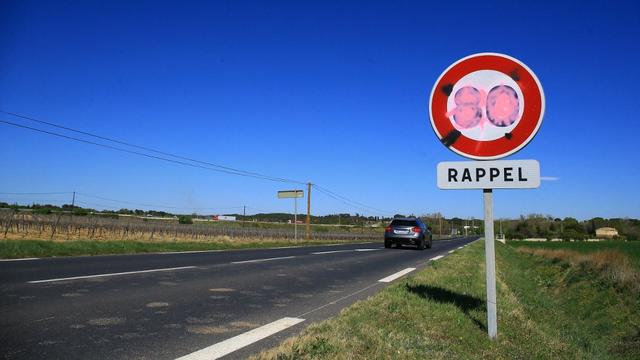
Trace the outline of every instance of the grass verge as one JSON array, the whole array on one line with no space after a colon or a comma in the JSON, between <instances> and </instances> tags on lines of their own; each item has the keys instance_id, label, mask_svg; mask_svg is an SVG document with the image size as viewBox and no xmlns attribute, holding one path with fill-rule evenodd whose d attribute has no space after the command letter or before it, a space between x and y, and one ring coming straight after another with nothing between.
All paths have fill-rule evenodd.
<instances>
[{"instance_id":1,"label":"grass verge","mask_svg":"<svg viewBox=\"0 0 640 360\"><path fill-rule=\"evenodd\" d=\"M585 254L604 251L614 251L622 253L628 256L634 266L640 271L640 241L630 241L626 242L622 241L612 241L590 242L583 241L567 242L538 242L516 241L509 241L508 245L518 248L544 249L547 250L569 250Z\"/></svg>"},{"instance_id":2,"label":"grass verge","mask_svg":"<svg viewBox=\"0 0 640 360\"><path fill-rule=\"evenodd\" d=\"M235 241L230 239L214 242L189 242L185 241L173 242L128 241L106 241L84 240L57 241L35 240L0 240L0 258L4 259L34 257L73 256L86 255L99 255L145 253L159 252L192 251L261 248L288 246L305 246L340 243L349 243L344 241L312 241L258 240L253 241L246 239L242 241Z\"/></svg>"},{"instance_id":3,"label":"grass verge","mask_svg":"<svg viewBox=\"0 0 640 360\"><path fill-rule=\"evenodd\" d=\"M513 247L497 244L498 326L498 339L493 342L487 339L483 242L478 242L389 287L369 299L358 302L334 318L308 327L301 335L286 340L280 346L257 355L258 359L415 359L431 358L442 359L458 358L469 359L485 358L494 359L532 358L549 359L587 359L640 358L640 302L627 291L615 288L602 281L597 268L582 266L518 252Z\"/></svg>"}]
</instances>

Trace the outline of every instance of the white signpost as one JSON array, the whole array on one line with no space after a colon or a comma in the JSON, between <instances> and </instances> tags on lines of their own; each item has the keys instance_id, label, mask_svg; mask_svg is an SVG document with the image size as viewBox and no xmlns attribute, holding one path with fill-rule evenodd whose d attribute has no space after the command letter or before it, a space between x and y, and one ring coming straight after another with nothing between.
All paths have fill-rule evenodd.
<instances>
[{"instance_id":1,"label":"white signpost","mask_svg":"<svg viewBox=\"0 0 640 360\"><path fill-rule=\"evenodd\" d=\"M294 198L294 238L297 242L297 198L301 198L304 197L304 191L302 190L287 190L283 191L278 191L277 196L279 198Z\"/></svg>"},{"instance_id":2,"label":"white signpost","mask_svg":"<svg viewBox=\"0 0 640 360\"><path fill-rule=\"evenodd\" d=\"M528 144L538 131L544 114L545 100L543 89L535 74L523 63L507 55L492 53L481 53L469 56L457 61L444 71L433 86L429 103L429 114L434 132L443 145L459 155L476 160L495 160L514 154ZM504 160L493 161L440 162L437 168L437 184L440 189L483 189L487 296L488 334L491 339L497 338L497 316L492 188L506 189L537 188L540 184L540 166L537 160Z\"/></svg>"},{"instance_id":3,"label":"white signpost","mask_svg":"<svg viewBox=\"0 0 640 360\"><path fill-rule=\"evenodd\" d=\"M538 160L506 160L504 161L476 161L454 162L440 162L437 167L437 184L440 189L494 189L499 188L506 189L529 188L537 188L540 184L540 166Z\"/></svg>"}]
</instances>

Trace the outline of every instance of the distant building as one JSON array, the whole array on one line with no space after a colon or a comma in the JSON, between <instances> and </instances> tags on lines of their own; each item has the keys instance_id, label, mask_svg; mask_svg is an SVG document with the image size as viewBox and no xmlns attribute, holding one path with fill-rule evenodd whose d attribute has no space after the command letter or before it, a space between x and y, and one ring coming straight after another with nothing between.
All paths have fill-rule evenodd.
<instances>
[{"instance_id":1,"label":"distant building","mask_svg":"<svg viewBox=\"0 0 640 360\"><path fill-rule=\"evenodd\" d=\"M615 228L609 227L603 227L595 230L596 234L596 238L612 238L617 237L619 236L618 232Z\"/></svg>"},{"instance_id":2,"label":"distant building","mask_svg":"<svg viewBox=\"0 0 640 360\"><path fill-rule=\"evenodd\" d=\"M214 215L212 218L213 221L236 221L236 216L215 215Z\"/></svg>"}]
</instances>

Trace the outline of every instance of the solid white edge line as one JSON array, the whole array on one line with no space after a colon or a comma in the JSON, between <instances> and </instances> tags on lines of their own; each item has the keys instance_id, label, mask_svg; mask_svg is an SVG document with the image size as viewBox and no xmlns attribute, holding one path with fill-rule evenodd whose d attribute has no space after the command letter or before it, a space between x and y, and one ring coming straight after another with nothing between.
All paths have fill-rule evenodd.
<instances>
[{"instance_id":1,"label":"solid white edge line","mask_svg":"<svg viewBox=\"0 0 640 360\"><path fill-rule=\"evenodd\" d=\"M439 255L439 256L434 257L429 260L431 261L435 261L440 259L444 257L443 255Z\"/></svg>"},{"instance_id":2,"label":"solid white edge line","mask_svg":"<svg viewBox=\"0 0 640 360\"><path fill-rule=\"evenodd\" d=\"M379 280L377 281L386 283L390 282L407 274L417 269L415 268L408 268L391 275Z\"/></svg>"},{"instance_id":3,"label":"solid white edge line","mask_svg":"<svg viewBox=\"0 0 640 360\"><path fill-rule=\"evenodd\" d=\"M0 262L4 262L19 261L26 261L33 260L37 260L40 258L18 258L16 259L0 259Z\"/></svg>"},{"instance_id":4,"label":"solid white edge line","mask_svg":"<svg viewBox=\"0 0 640 360\"><path fill-rule=\"evenodd\" d=\"M304 321L306 319L286 317L270 323L244 333L228 339L192 353L181 357L175 360L208 360L217 359L240 349L286 329Z\"/></svg>"},{"instance_id":5,"label":"solid white edge line","mask_svg":"<svg viewBox=\"0 0 640 360\"><path fill-rule=\"evenodd\" d=\"M136 271L122 272L116 273L98 274L82 276L59 278L40 280L29 281L26 283L32 284L63 281L93 278L103 277L107 277L125 275L145 273L157 272L179 270L196 268L196 266L186 266L184 267L165 268L159 269L155 269Z\"/></svg>"},{"instance_id":6,"label":"solid white edge line","mask_svg":"<svg viewBox=\"0 0 640 360\"><path fill-rule=\"evenodd\" d=\"M191 254L204 253L221 252L226 250L202 250L188 251L168 252L158 252L152 254L162 255L166 255L183 254Z\"/></svg>"},{"instance_id":7,"label":"solid white edge line","mask_svg":"<svg viewBox=\"0 0 640 360\"><path fill-rule=\"evenodd\" d=\"M348 252L352 252L355 250L335 250L331 251L327 251L317 252L313 252L310 254L315 255L321 255L328 254L339 253Z\"/></svg>"},{"instance_id":8,"label":"solid white edge line","mask_svg":"<svg viewBox=\"0 0 640 360\"><path fill-rule=\"evenodd\" d=\"M287 259L295 258L297 256L288 256L284 257L279 257L269 258L257 259L241 261L232 262L232 264L243 264L248 263L263 262L276 260Z\"/></svg>"},{"instance_id":9,"label":"solid white edge line","mask_svg":"<svg viewBox=\"0 0 640 360\"><path fill-rule=\"evenodd\" d=\"M447 253L451 254L455 252L455 251L456 250L452 250Z\"/></svg>"}]
</instances>

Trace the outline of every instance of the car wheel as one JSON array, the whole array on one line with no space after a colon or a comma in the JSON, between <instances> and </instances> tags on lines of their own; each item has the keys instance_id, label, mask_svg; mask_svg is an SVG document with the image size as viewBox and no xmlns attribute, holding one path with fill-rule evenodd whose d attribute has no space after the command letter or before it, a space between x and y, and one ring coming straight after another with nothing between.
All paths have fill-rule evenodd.
<instances>
[{"instance_id":1,"label":"car wheel","mask_svg":"<svg viewBox=\"0 0 640 360\"><path fill-rule=\"evenodd\" d=\"M418 249L420 250L424 250L425 248L425 241L423 238L418 244Z\"/></svg>"},{"instance_id":2,"label":"car wheel","mask_svg":"<svg viewBox=\"0 0 640 360\"><path fill-rule=\"evenodd\" d=\"M391 243L387 241L384 242L384 247L387 248L391 248Z\"/></svg>"}]
</instances>

